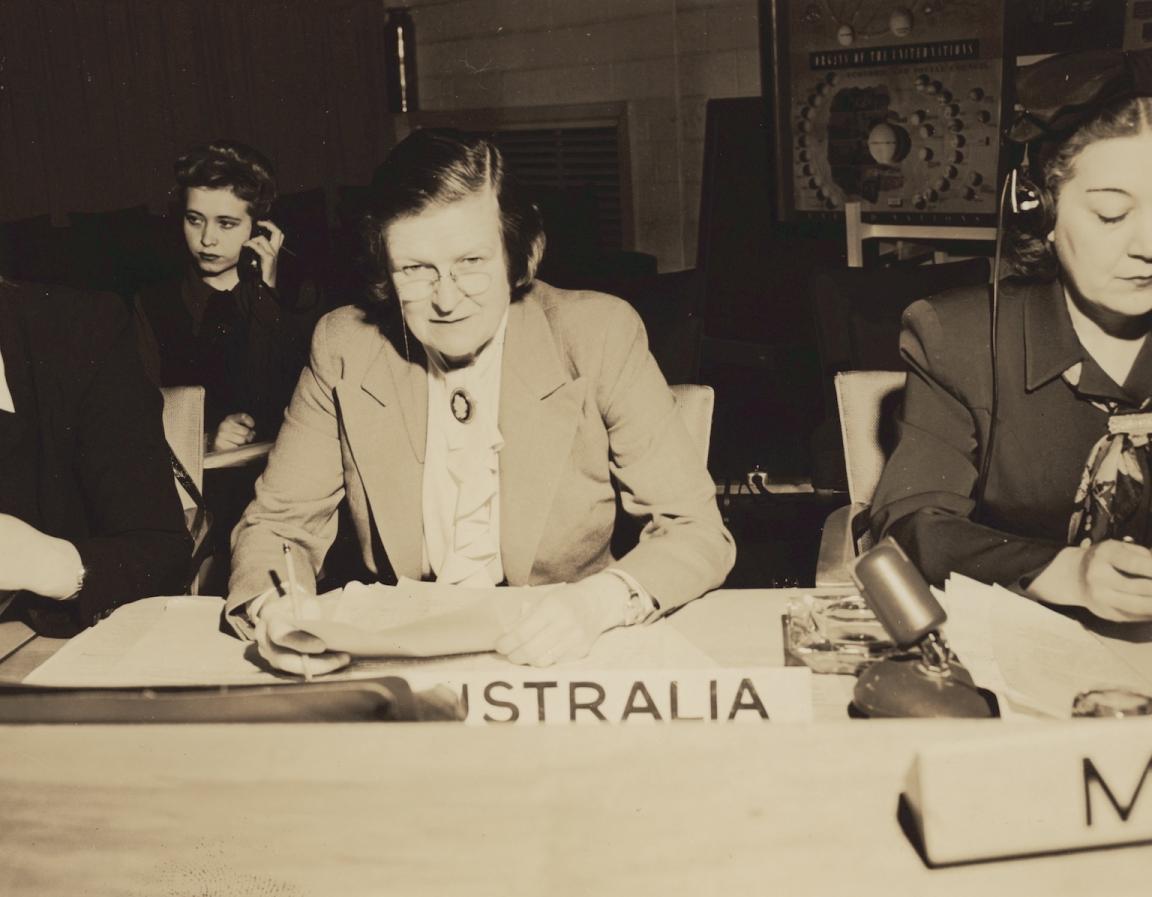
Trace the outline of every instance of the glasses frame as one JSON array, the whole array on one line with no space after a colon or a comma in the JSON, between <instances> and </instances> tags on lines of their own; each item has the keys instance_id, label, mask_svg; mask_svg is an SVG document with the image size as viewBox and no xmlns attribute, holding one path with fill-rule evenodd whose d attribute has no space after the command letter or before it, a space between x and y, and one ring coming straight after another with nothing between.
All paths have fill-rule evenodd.
<instances>
[{"instance_id":1,"label":"glasses frame","mask_svg":"<svg viewBox=\"0 0 1152 897\"><path fill-rule=\"evenodd\" d=\"M401 282L402 269L391 272L392 284L401 301L410 302L426 301L438 292L444 276L438 267L429 264L418 266L429 269L436 276ZM461 263L456 263L448 268L448 275L456 287L464 296L471 298L481 295L491 287L493 274L487 270L479 270L475 267L465 271L458 271L457 266ZM483 285L476 289L468 289L469 280L475 281L476 278L483 278ZM484 264L486 268L490 260L486 260Z\"/></svg>"}]
</instances>

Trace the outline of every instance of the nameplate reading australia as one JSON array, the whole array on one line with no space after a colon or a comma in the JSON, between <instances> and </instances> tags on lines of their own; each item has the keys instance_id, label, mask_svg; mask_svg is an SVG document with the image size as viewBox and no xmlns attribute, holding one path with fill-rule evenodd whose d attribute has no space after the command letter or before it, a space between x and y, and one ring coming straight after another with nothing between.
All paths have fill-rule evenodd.
<instances>
[{"instance_id":1,"label":"nameplate reading australia","mask_svg":"<svg viewBox=\"0 0 1152 897\"><path fill-rule=\"evenodd\" d=\"M803 722L812 720L811 670L800 667L740 669L697 669L682 671L600 671L553 668L516 670L496 673L454 674L446 681L442 674L433 681L415 670L405 676L415 689L444 684L458 693L466 713L465 722L478 725L609 724L658 724L676 722L735 724L776 721Z\"/></svg>"},{"instance_id":2,"label":"nameplate reading australia","mask_svg":"<svg viewBox=\"0 0 1152 897\"><path fill-rule=\"evenodd\" d=\"M1025 732L930 747L920 752L913 764L905 796L916 818L926 859L936 865L1091 848L1152 840L1152 720L1083 720L1051 730L1046 726Z\"/></svg>"}]
</instances>

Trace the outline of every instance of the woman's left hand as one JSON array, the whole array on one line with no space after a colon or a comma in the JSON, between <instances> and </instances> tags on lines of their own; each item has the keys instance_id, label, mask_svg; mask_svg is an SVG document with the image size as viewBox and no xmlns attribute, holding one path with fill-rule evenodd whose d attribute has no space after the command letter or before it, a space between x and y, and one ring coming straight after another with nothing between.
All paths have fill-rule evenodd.
<instances>
[{"instance_id":1,"label":"woman's left hand","mask_svg":"<svg viewBox=\"0 0 1152 897\"><path fill-rule=\"evenodd\" d=\"M270 220L265 219L256 222L255 226L266 230L271 236L256 236L246 241L243 245L254 250L259 257L263 282L270 287L276 287L278 256L285 239L284 234L277 225Z\"/></svg>"},{"instance_id":2,"label":"woman's left hand","mask_svg":"<svg viewBox=\"0 0 1152 897\"><path fill-rule=\"evenodd\" d=\"M254 441L256 421L252 416L243 412L237 412L228 415L223 419L209 440L209 449L214 452L219 452L242 447Z\"/></svg>"},{"instance_id":3,"label":"woman's left hand","mask_svg":"<svg viewBox=\"0 0 1152 897\"><path fill-rule=\"evenodd\" d=\"M622 622L621 582L615 576L598 574L576 583L562 585L549 591L533 603L529 608L496 643L495 650L514 663L536 666L546 666L585 657L602 633Z\"/></svg>"}]
</instances>

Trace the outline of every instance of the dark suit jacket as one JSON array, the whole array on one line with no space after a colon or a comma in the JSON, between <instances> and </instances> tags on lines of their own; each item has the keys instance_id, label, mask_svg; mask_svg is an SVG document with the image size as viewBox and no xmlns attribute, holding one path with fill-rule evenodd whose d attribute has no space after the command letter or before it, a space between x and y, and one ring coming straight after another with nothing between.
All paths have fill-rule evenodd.
<instances>
[{"instance_id":1,"label":"dark suit jacket","mask_svg":"<svg viewBox=\"0 0 1152 897\"><path fill-rule=\"evenodd\" d=\"M622 300L599 293L560 291L537 280L528 294L510 306L503 359L498 425L505 442L500 454L500 551L506 578L514 586L577 581L611 564L633 575L668 611L720 585L734 562L735 548L716 507L714 484L650 352L640 317ZM306 551L310 575L319 569L335 533L337 505L346 494L368 568L418 580L422 571L422 492L427 406L427 368L413 360L358 309L350 307L325 315L315 332L311 365L304 371L253 501L235 532L228 612L233 612L268 587L268 570L282 567L281 544L286 541ZM638 545L616 560L610 552L618 499L625 513L644 522Z\"/></svg>"},{"instance_id":2,"label":"dark suit jacket","mask_svg":"<svg viewBox=\"0 0 1152 897\"><path fill-rule=\"evenodd\" d=\"M1068 526L1085 461L1094 443L1107 432L1108 416L1092 400L1113 401L1122 409L1133 410L1152 392L1152 341L1146 342L1124 385L1116 384L1080 345L1073 329L1060 282L1040 284L1006 280L1001 283L997 362L997 421L990 438L993 397L988 287L962 288L916 303L906 311L900 346L909 370L896 450L887 463L872 502L872 521L876 537L891 534L932 583L941 583L950 571L1021 590L1068 544ZM980 469L990 441L991 455L982 507L974 507ZM1078 362L1083 364L1079 385L1073 388L1061 375Z\"/></svg>"},{"instance_id":3,"label":"dark suit jacket","mask_svg":"<svg viewBox=\"0 0 1152 897\"><path fill-rule=\"evenodd\" d=\"M16 425L35 427L35 469L27 472L35 483L35 509L23 519L47 534L74 542L87 572L84 588L73 601L59 602L25 594L17 599L30 623L40 631L67 634L94 623L117 606L145 596L182 592L190 558L190 542L170 466L162 426L162 397L144 374L137 354L130 318L116 297L80 295L60 287L0 284L0 335L19 363L13 366L6 351L6 376L16 400Z\"/></svg>"}]
</instances>

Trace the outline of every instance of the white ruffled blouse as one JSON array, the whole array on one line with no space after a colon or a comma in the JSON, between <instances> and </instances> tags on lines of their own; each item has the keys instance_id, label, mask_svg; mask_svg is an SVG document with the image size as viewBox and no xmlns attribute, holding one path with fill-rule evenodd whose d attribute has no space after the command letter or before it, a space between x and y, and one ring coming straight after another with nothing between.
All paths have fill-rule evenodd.
<instances>
[{"instance_id":1,"label":"white ruffled blouse","mask_svg":"<svg viewBox=\"0 0 1152 897\"><path fill-rule=\"evenodd\" d=\"M423 486L424 549L424 574L433 573L438 581L488 588L505 580L500 552L499 453L503 446L498 421L502 360L507 321L506 312L493 338L472 363L462 368L449 368L435 351L429 348L427 430Z\"/></svg>"}]
</instances>

